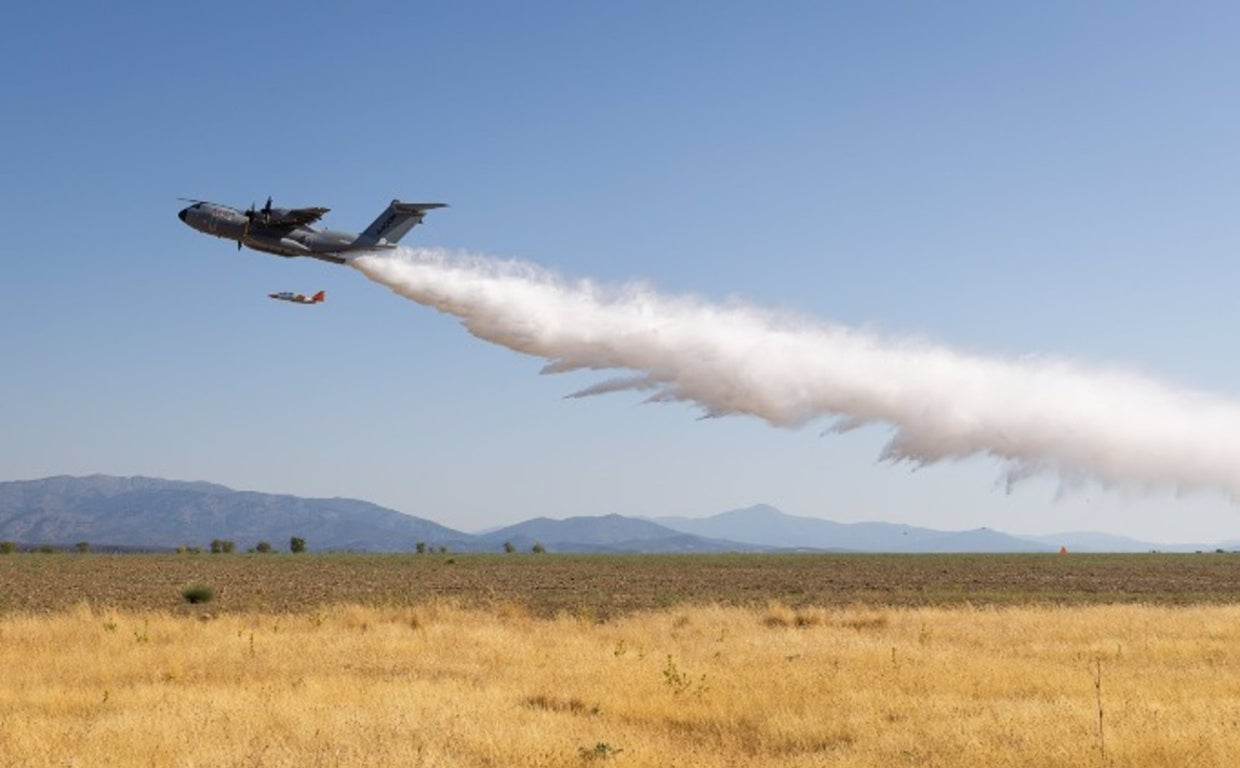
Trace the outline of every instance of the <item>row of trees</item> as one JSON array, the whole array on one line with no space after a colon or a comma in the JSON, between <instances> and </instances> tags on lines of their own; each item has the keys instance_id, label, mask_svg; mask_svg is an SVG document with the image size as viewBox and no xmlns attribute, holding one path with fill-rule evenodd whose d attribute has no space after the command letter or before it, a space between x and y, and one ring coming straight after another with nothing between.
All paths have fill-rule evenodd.
<instances>
[{"instance_id":1,"label":"row of trees","mask_svg":"<svg viewBox=\"0 0 1240 768\"><path fill-rule=\"evenodd\" d=\"M22 548L14 541L0 541L0 554L11 554L17 552ZM61 550L49 544L45 544L27 550L42 553L54 553ZM73 550L79 553L87 553L90 545L86 542L79 542L73 546Z\"/></svg>"},{"instance_id":2,"label":"row of trees","mask_svg":"<svg viewBox=\"0 0 1240 768\"><path fill-rule=\"evenodd\" d=\"M415 553L420 554L433 553L446 554L450 551L447 546L428 546L426 542L420 542L415 543ZM517 550L516 546L510 541L505 541L503 545L503 551L506 553L515 553ZM544 546L540 543L536 542L531 548L531 552L535 554L541 554L546 551Z\"/></svg>"},{"instance_id":3,"label":"row of trees","mask_svg":"<svg viewBox=\"0 0 1240 768\"><path fill-rule=\"evenodd\" d=\"M236 545L234 540L217 538L210 541L209 550L211 554L230 554L236 552ZM434 553L447 554L449 550L447 546L430 546L425 542L416 542L415 551L419 554ZM294 553L307 552L305 538L295 536L290 538L289 552ZM264 540L259 542L247 552L268 553L275 551L270 542ZM0 541L0 554L9 554L19 550L17 543L10 541ZM202 548L183 546L176 549L178 553L198 554ZM79 542L74 547L75 551L86 554L89 550L89 542ZM504 553L513 553L518 550L511 541L506 541L503 545ZM546 550L542 543L535 543L530 551L535 554L543 554ZM59 550L49 545L44 545L34 551L51 553Z\"/></svg>"},{"instance_id":4,"label":"row of trees","mask_svg":"<svg viewBox=\"0 0 1240 768\"><path fill-rule=\"evenodd\" d=\"M209 551L213 554L233 553L237 550L234 540L218 539L212 539ZM306 543L304 538L295 536L290 538L289 549L290 553L302 553L306 551ZM14 541L0 541L0 554L11 554L17 552L22 548ZM271 544L266 541L260 541L248 552L267 553L275 551ZM29 550L42 553L54 553L61 550L51 545L46 544ZM83 554L89 552L90 546L88 542L83 541L74 545L73 550ZM201 553L201 547L193 547L183 546L177 548L177 553Z\"/></svg>"},{"instance_id":5,"label":"row of trees","mask_svg":"<svg viewBox=\"0 0 1240 768\"><path fill-rule=\"evenodd\" d=\"M224 539L213 539L210 545L210 553L215 554L230 554L236 551L235 541ZM289 549L290 553L302 553L306 551L306 542L304 538L295 536L290 538ZM270 542L261 539L249 552L270 553L275 551Z\"/></svg>"}]
</instances>

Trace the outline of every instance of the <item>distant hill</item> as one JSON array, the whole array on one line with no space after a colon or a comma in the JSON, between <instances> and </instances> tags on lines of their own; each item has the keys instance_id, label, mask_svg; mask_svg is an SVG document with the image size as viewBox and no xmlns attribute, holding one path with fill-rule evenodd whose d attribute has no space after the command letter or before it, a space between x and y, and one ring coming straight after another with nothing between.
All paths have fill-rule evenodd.
<instances>
[{"instance_id":1,"label":"distant hill","mask_svg":"<svg viewBox=\"0 0 1240 768\"><path fill-rule=\"evenodd\" d=\"M1173 545L1163 545L1116 535L1098 532L1065 532L1053 534L1024 536L1029 539L1059 546L1064 546L1075 552L1147 552L1156 550L1166 552L1190 552L1200 550L1212 550L1222 547L1232 550L1236 549L1236 542L1209 545L1199 544Z\"/></svg>"},{"instance_id":2,"label":"distant hill","mask_svg":"<svg viewBox=\"0 0 1240 768\"><path fill-rule=\"evenodd\" d=\"M655 521L673 529L702 536L741 541L777 548L811 550L877 552L1040 552L1057 550L1059 546L1012 536L985 528L967 531L942 531L899 524L877 522L844 524L821 519L788 515L768 505L758 505L703 518L666 517Z\"/></svg>"},{"instance_id":3,"label":"distant hill","mask_svg":"<svg viewBox=\"0 0 1240 768\"><path fill-rule=\"evenodd\" d=\"M286 548L291 537L302 537L310 550L409 551L421 540L434 545L471 539L469 535L438 524L361 501L340 498L314 499L234 490L210 483L173 481L140 477L125 478L97 475L86 477L62 476L30 481L0 482L0 539L29 544L71 545L82 540L98 546L118 545L163 549L184 545L206 547L215 538L233 540L240 551L266 540L278 549Z\"/></svg>"},{"instance_id":4,"label":"distant hill","mask_svg":"<svg viewBox=\"0 0 1240 768\"><path fill-rule=\"evenodd\" d=\"M1225 545L1164 546L1100 533L1065 533L1048 536L1015 536L986 528L963 531L944 531L883 522L847 523L788 515L768 505L758 505L702 518L669 517L650 520L619 515L571 517L560 521L542 517L476 535L363 501L343 498L316 499L236 490L212 483L95 475L87 477L58 476L39 480L0 482L0 541L13 541L27 547L49 544L66 548L84 540L95 550L170 549L180 546L208 547L213 539L229 539L242 551L262 541L284 550L293 536L304 538L311 551L403 552L413 550L418 542L455 551L502 551L505 543L527 552L538 542L551 552L697 553L734 551L919 552L1048 552L1065 545L1072 551L1117 552L1211 550Z\"/></svg>"},{"instance_id":5,"label":"distant hill","mask_svg":"<svg viewBox=\"0 0 1240 768\"><path fill-rule=\"evenodd\" d=\"M585 551L604 552L639 552L644 553L752 551L764 548L750 544L716 540L682 532L645 520L613 514L599 517L573 517L562 520L555 520L543 517L530 520L478 536L478 540L502 547L504 542L509 542L519 549L526 550L540 542L548 551L575 552Z\"/></svg>"},{"instance_id":6,"label":"distant hill","mask_svg":"<svg viewBox=\"0 0 1240 768\"><path fill-rule=\"evenodd\" d=\"M315 499L235 490L211 483L96 475L87 477L59 476L40 480L0 482L0 539L32 546L47 544L66 547L85 540L96 550L139 549L166 550L181 546L208 547L212 539L229 539L242 551L264 540L278 549L286 548L291 537L302 537L311 551L412 551L419 542L456 551L502 551L506 542L525 552L539 542L550 552L703 552L763 549L752 545L715 541L675 531L648 521L616 515L555 520L539 518L477 536L362 501L341 498Z\"/></svg>"}]
</instances>

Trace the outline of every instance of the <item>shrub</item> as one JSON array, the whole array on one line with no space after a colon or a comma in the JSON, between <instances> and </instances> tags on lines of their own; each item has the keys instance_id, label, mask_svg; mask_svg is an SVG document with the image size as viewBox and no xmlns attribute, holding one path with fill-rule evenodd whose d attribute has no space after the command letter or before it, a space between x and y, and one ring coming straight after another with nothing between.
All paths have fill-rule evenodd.
<instances>
[{"instance_id":1,"label":"shrub","mask_svg":"<svg viewBox=\"0 0 1240 768\"><path fill-rule=\"evenodd\" d=\"M302 553L306 551L306 543L304 538L293 536L290 540L289 551L292 553Z\"/></svg>"},{"instance_id":2,"label":"shrub","mask_svg":"<svg viewBox=\"0 0 1240 768\"><path fill-rule=\"evenodd\" d=\"M545 547L539 542L535 543L531 549L531 552L535 554L541 554L546 552Z\"/></svg>"},{"instance_id":3,"label":"shrub","mask_svg":"<svg viewBox=\"0 0 1240 768\"><path fill-rule=\"evenodd\" d=\"M192 604L206 603L212 600L214 596L214 591L210 586L196 582L183 588L181 594L186 601Z\"/></svg>"},{"instance_id":4,"label":"shrub","mask_svg":"<svg viewBox=\"0 0 1240 768\"><path fill-rule=\"evenodd\" d=\"M579 756L583 761L608 760L624 750L613 747L608 742L598 742L592 747L580 747L578 751Z\"/></svg>"},{"instance_id":5,"label":"shrub","mask_svg":"<svg viewBox=\"0 0 1240 768\"><path fill-rule=\"evenodd\" d=\"M17 551L17 544L12 541L0 541L0 554L11 554Z\"/></svg>"},{"instance_id":6,"label":"shrub","mask_svg":"<svg viewBox=\"0 0 1240 768\"><path fill-rule=\"evenodd\" d=\"M503 545L503 549L505 553L512 553L516 551L516 546L510 541L505 541Z\"/></svg>"},{"instance_id":7,"label":"shrub","mask_svg":"<svg viewBox=\"0 0 1240 768\"><path fill-rule=\"evenodd\" d=\"M259 553L268 553L272 552L272 547L270 543L266 541L259 541L255 547L255 551Z\"/></svg>"}]
</instances>

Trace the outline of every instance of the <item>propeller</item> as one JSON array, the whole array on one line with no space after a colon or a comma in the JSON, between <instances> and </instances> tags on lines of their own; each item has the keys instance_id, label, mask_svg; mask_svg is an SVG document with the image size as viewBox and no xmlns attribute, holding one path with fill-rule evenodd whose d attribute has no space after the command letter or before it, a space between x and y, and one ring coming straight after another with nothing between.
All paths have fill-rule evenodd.
<instances>
[{"instance_id":1,"label":"propeller","mask_svg":"<svg viewBox=\"0 0 1240 768\"><path fill-rule=\"evenodd\" d=\"M250 232L256 218L261 217L262 225L269 224L272 211L272 199L269 195L263 208L259 210L253 201L250 206L243 214L246 220L244 225L242 234L237 241L237 248L239 252ZM178 198L180 199L195 202L203 202L196 200L191 200L187 198Z\"/></svg>"},{"instance_id":2,"label":"propeller","mask_svg":"<svg viewBox=\"0 0 1240 768\"><path fill-rule=\"evenodd\" d=\"M256 209L256 204L252 202L248 210L244 213L246 220L243 231L242 238L237 241L238 250L240 250L243 244L243 240L247 237L256 218L261 216L261 221L263 225L269 224L271 216L273 200L269 195L262 209Z\"/></svg>"},{"instance_id":3,"label":"propeller","mask_svg":"<svg viewBox=\"0 0 1240 768\"><path fill-rule=\"evenodd\" d=\"M257 213L255 205L252 201L251 207L245 212L246 222L243 229L242 237L237 242L237 250L240 251L243 245L243 241L249 234L250 228Z\"/></svg>"}]
</instances>

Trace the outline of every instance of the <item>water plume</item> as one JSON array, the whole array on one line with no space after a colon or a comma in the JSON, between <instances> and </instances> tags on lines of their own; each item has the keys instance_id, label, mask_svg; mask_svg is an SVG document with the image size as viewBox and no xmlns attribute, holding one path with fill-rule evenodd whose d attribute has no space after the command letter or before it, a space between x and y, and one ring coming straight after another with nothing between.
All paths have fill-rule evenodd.
<instances>
[{"instance_id":1,"label":"water plume","mask_svg":"<svg viewBox=\"0 0 1240 768\"><path fill-rule=\"evenodd\" d=\"M985 454L1003 462L1003 478L1009 485L1030 476L1052 472L1067 484L1092 480L1110 486L1139 489L1215 490L1240 498L1240 403L1218 395L1177 388L1139 374L1043 356L991 357L966 353L920 339L892 337L734 302L719 304L692 297L663 295L645 284L609 286L586 280L568 280L535 265L435 249L401 249L389 254L359 257L350 263L371 279L414 301L455 315L474 336L546 360L543 373L590 370L623 372L568 396L581 397L631 390L642 391L648 401L696 403L705 417L751 414L779 427L797 427L818 419L830 420L825 433L833 434L872 424L886 424L894 431L880 458L924 464Z\"/></svg>"}]
</instances>

